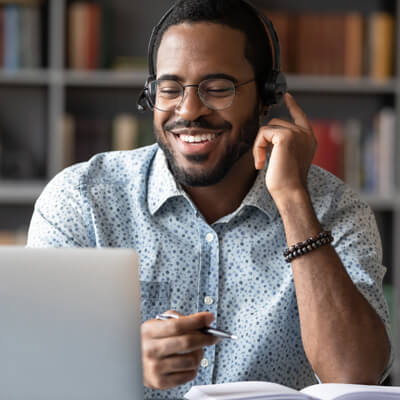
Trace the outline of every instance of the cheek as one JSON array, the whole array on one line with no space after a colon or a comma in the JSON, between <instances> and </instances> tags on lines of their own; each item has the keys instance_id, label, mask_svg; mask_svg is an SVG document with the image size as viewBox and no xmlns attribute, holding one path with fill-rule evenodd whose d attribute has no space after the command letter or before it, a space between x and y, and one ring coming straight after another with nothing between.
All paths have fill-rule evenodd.
<instances>
[{"instance_id":1,"label":"cheek","mask_svg":"<svg viewBox=\"0 0 400 400\"><path fill-rule=\"evenodd\" d=\"M155 110L153 113L153 124L155 129L155 133L158 135L160 135L164 136L163 127L163 126L168 119L168 117L167 113L163 113L159 111Z\"/></svg>"},{"instance_id":2,"label":"cheek","mask_svg":"<svg viewBox=\"0 0 400 400\"><path fill-rule=\"evenodd\" d=\"M234 103L232 107L232 114L234 118L236 124L242 124L246 122L250 118L254 118L255 114L255 110L258 110L258 103L257 96L255 91L250 91L245 93L241 96L237 96Z\"/></svg>"}]
</instances>

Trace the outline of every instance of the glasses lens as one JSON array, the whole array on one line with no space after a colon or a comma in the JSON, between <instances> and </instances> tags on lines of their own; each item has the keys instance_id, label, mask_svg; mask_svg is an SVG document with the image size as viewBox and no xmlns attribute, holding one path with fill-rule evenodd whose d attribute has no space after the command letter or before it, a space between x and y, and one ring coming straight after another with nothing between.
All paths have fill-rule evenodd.
<instances>
[{"instance_id":1,"label":"glasses lens","mask_svg":"<svg viewBox=\"0 0 400 400\"><path fill-rule=\"evenodd\" d=\"M154 105L158 110L168 111L174 109L180 102L182 98L183 90L182 86L177 82L173 80L158 80L151 83L153 86L153 91Z\"/></svg>"},{"instance_id":2,"label":"glasses lens","mask_svg":"<svg viewBox=\"0 0 400 400\"><path fill-rule=\"evenodd\" d=\"M222 110L227 108L231 106L235 95L235 87L233 82L229 80L225 79L209 79L201 82L199 86L199 94L203 102L210 108L216 110Z\"/></svg>"}]
</instances>

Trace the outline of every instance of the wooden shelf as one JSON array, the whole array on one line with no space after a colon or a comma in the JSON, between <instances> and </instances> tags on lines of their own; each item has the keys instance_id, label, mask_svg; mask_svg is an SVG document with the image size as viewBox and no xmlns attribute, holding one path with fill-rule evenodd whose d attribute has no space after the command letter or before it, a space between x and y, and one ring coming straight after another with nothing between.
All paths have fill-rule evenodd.
<instances>
[{"instance_id":1,"label":"wooden shelf","mask_svg":"<svg viewBox=\"0 0 400 400\"><path fill-rule=\"evenodd\" d=\"M73 71L69 70L64 73L64 78L66 86L83 87L92 87L131 88L138 89L143 87L148 75L147 70L141 69L140 70L124 71L108 71L104 70L94 71Z\"/></svg>"},{"instance_id":2,"label":"wooden shelf","mask_svg":"<svg viewBox=\"0 0 400 400\"><path fill-rule=\"evenodd\" d=\"M367 77L357 78L349 78L338 76L312 76L288 75L287 78L289 91L313 92L348 93L354 93L389 94L395 94L397 90L397 80L393 78L385 81L377 81Z\"/></svg>"},{"instance_id":3,"label":"wooden shelf","mask_svg":"<svg viewBox=\"0 0 400 400\"><path fill-rule=\"evenodd\" d=\"M40 69L38 70L22 70L14 71L0 70L0 84L25 85L35 85L40 86L52 83L64 84L68 86L81 87L102 87L131 88L138 89L142 88L147 77L148 73L146 69L128 70L124 71L102 70L91 71L63 70L52 70ZM287 75L288 87L291 91L311 92L348 93L394 94L400 86L400 83L394 78L380 82L366 77L355 79L337 76L315 76Z\"/></svg>"},{"instance_id":4,"label":"wooden shelf","mask_svg":"<svg viewBox=\"0 0 400 400\"><path fill-rule=\"evenodd\" d=\"M25 85L32 86L44 86L50 84L50 75L49 71L44 69L32 70L17 70L15 71L0 69L0 84L5 85L18 85L25 86Z\"/></svg>"},{"instance_id":5,"label":"wooden shelf","mask_svg":"<svg viewBox=\"0 0 400 400\"><path fill-rule=\"evenodd\" d=\"M370 194L362 193L361 198L371 206L374 210L379 211L390 210L394 210L400 207L400 194L386 195Z\"/></svg>"}]
</instances>

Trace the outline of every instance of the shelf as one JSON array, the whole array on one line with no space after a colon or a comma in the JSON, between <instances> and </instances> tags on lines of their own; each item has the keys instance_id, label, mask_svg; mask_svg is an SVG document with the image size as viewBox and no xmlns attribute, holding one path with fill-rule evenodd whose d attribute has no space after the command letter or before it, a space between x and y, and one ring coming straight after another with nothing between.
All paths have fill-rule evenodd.
<instances>
[{"instance_id":1,"label":"shelf","mask_svg":"<svg viewBox=\"0 0 400 400\"><path fill-rule=\"evenodd\" d=\"M13 85L28 85L39 86L48 85L50 82L50 75L48 71L43 69L35 70L17 70L15 71L0 69L0 84Z\"/></svg>"},{"instance_id":2,"label":"shelf","mask_svg":"<svg viewBox=\"0 0 400 400\"><path fill-rule=\"evenodd\" d=\"M357 78L349 78L338 76L311 76L287 75L288 87L289 91L316 92L343 93L360 93L383 94L395 94L397 89L397 80L393 78L385 81L377 81L367 77Z\"/></svg>"},{"instance_id":3,"label":"shelf","mask_svg":"<svg viewBox=\"0 0 400 400\"><path fill-rule=\"evenodd\" d=\"M69 70L65 72L64 76L65 84L69 86L80 87L111 87L111 88L115 87L139 89L143 87L148 75L147 70L142 69L138 70L124 71L74 71Z\"/></svg>"},{"instance_id":4,"label":"shelf","mask_svg":"<svg viewBox=\"0 0 400 400\"><path fill-rule=\"evenodd\" d=\"M0 204L12 203L15 204L32 204L38 197L44 188L47 182L41 181L10 181L4 180L0 182Z\"/></svg>"},{"instance_id":5,"label":"shelf","mask_svg":"<svg viewBox=\"0 0 400 400\"><path fill-rule=\"evenodd\" d=\"M370 194L362 193L361 198L370 205L373 209L377 211L382 210L394 210L400 207L400 194L393 194L392 196L386 195Z\"/></svg>"},{"instance_id":6,"label":"shelf","mask_svg":"<svg viewBox=\"0 0 400 400\"><path fill-rule=\"evenodd\" d=\"M146 69L141 69L126 71L98 70L94 71L58 70L20 70L14 71L0 70L0 84L44 86L51 83L77 87L131 88L136 89L142 88L147 77L148 73ZM354 79L336 76L313 76L287 75L287 78L289 91L297 91L314 93L318 92L341 93L395 94L398 86L397 79L392 79L381 82L367 78Z\"/></svg>"}]
</instances>

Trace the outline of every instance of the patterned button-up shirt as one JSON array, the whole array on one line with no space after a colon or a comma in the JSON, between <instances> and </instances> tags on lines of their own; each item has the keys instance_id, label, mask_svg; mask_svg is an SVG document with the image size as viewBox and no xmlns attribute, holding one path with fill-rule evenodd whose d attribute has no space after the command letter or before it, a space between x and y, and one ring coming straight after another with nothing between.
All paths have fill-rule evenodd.
<instances>
[{"instance_id":1,"label":"patterned button-up shirt","mask_svg":"<svg viewBox=\"0 0 400 400\"><path fill-rule=\"evenodd\" d=\"M143 320L154 318L158 314L172 308L185 315L208 310L215 315L215 325L240 337L237 341L226 340L219 344L206 348L196 379L188 384L166 391L146 390L146 399L170 399L181 398L193 384L205 384L244 380L258 380L273 381L299 389L317 381L303 349L300 331L299 318L291 265L285 262L282 253L286 246L285 235L281 218L265 184L266 167L260 171L252 187L236 211L209 225L185 192L175 181L169 170L163 153L156 145L132 151L104 153L96 156L86 163L77 164L63 171L51 181L37 201L29 232L28 247L123 247L136 249L139 254ZM315 212L324 229L331 230L334 238L333 245L356 286L378 313L389 331L388 309L382 294L382 279L386 270L381 264L381 247L374 217L369 207L361 201L351 189L326 171L312 165L308 178L308 186Z\"/></svg>"}]
</instances>

